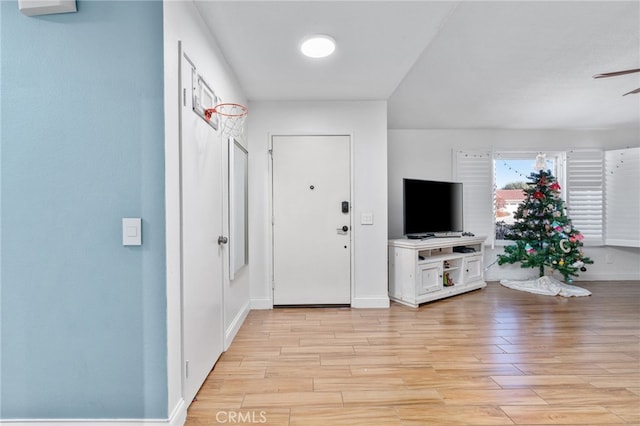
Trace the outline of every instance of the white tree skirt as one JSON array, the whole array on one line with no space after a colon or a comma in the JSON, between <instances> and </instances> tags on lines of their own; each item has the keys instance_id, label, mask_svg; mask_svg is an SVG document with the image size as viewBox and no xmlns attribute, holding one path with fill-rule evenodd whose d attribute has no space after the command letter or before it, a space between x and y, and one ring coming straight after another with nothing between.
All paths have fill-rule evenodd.
<instances>
[{"instance_id":1,"label":"white tree skirt","mask_svg":"<svg viewBox=\"0 0 640 426\"><path fill-rule=\"evenodd\" d=\"M543 276L537 279L522 281L501 280L500 283L504 286L512 289L519 290L542 295L558 295L566 297L579 296L587 296L591 295L591 292L583 288L566 284L550 276Z\"/></svg>"}]
</instances>

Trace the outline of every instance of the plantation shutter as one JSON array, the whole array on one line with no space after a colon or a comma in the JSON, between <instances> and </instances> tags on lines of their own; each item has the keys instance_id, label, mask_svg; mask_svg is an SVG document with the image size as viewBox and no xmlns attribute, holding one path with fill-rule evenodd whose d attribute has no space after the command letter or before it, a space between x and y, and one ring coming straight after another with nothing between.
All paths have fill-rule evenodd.
<instances>
[{"instance_id":1,"label":"plantation shutter","mask_svg":"<svg viewBox=\"0 0 640 426\"><path fill-rule=\"evenodd\" d=\"M567 167L566 198L567 214L576 229L583 234L585 245L603 245L604 241L603 235L604 183L603 175L604 165L604 156L602 151L568 151L567 156Z\"/></svg>"},{"instance_id":2,"label":"plantation shutter","mask_svg":"<svg viewBox=\"0 0 640 426\"><path fill-rule=\"evenodd\" d=\"M463 192L464 230L478 235L487 236L487 244L493 245L495 234L493 189L494 183L493 158L491 150L483 151L456 151L454 156L453 175L454 180L463 183Z\"/></svg>"},{"instance_id":3,"label":"plantation shutter","mask_svg":"<svg viewBox=\"0 0 640 426\"><path fill-rule=\"evenodd\" d=\"M605 152L605 192L606 196L605 213L605 228L606 244L616 246L640 247L640 199L640 192L638 188L640 183L640 148L624 149Z\"/></svg>"}]
</instances>

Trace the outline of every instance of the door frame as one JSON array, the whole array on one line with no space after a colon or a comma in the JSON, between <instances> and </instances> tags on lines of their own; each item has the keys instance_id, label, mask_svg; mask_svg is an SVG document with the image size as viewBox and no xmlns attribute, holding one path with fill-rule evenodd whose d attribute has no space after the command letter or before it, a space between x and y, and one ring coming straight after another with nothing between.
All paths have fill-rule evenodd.
<instances>
[{"instance_id":1,"label":"door frame","mask_svg":"<svg viewBox=\"0 0 640 426\"><path fill-rule=\"evenodd\" d=\"M350 267L350 305L352 305L355 292L355 260L356 234L354 212L354 142L354 137L353 132L268 132L268 208L269 226L268 237L269 247L268 272L270 288L269 295L269 300L270 308L273 309L274 303L274 283L275 279L274 272L274 232L273 225L274 221L273 200L273 159L272 155L274 137L303 137L307 136L348 137L349 143L349 173L350 183L349 187L350 199L350 216L349 221L351 241L349 245Z\"/></svg>"}]
</instances>

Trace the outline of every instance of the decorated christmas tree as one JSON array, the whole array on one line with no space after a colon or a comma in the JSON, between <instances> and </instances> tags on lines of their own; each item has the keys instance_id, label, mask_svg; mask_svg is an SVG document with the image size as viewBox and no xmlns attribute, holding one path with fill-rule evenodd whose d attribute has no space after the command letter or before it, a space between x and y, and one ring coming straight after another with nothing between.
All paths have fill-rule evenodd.
<instances>
[{"instance_id":1,"label":"decorated christmas tree","mask_svg":"<svg viewBox=\"0 0 640 426\"><path fill-rule=\"evenodd\" d=\"M515 222L505 236L505 239L514 240L515 244L504 247L505 254L498 255L498 264L513 263L520 262L522 268L539 268L539 277L545 276L545 267L558 271L567 283L571 283L579 270L586 271L585 265L594 263L582 253L583 235L573 227L570 219L566 216L564 202L560 196L560 186L549 170L541 170L530 174L528 187L524 189L525 199L519 206L514 216Z\"/></svg>"}]
</instances>

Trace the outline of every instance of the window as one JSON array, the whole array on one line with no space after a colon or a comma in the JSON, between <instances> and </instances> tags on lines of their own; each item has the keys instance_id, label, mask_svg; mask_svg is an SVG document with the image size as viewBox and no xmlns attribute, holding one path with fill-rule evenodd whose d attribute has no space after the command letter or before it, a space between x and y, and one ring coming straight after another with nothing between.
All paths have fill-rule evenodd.
<instances>
[{"instance_id":1,"label":"window","mask_svg":"<svg viewBox=\"0 0 640 426\"><path fill-rule=\"evenodd\" d=\"M459 150L454 157L454 178L463 184L465 230L481 235L488 235L487 242L492 245L506 243L504 239L504 227L508 225L508 214L511 209L517 208L517 200L504 198L506 194L497 192L506 185L505 180L528 181L529 174L534 172L533 166L538 152L512 151L495 152L490 150L471 151ZM568 214L577 229L581 231L585 237L585 245L603 245L603 152L592 151L546 152L547 168L551 170L562 188L562 194Z\"/></svg>"},{"instance_id":2,"label":"window","mask_svg":"<svg viewBox=\"0 0 640 426\"><path fill-rule=\"evenodd\" d=\"M514 215L518 208L525 198L523 190L530 182L530 174L535 172L534 166L539 152L495 152L493 161L494 169L494 208L495 238L496 242L502 244L506 233L514 221ZM564 159L563 153L553 152L545 152L546 162L546 170L550 170L562 188L564 188L564 175L563 171Z\"/></svg>"}]
</instances>

